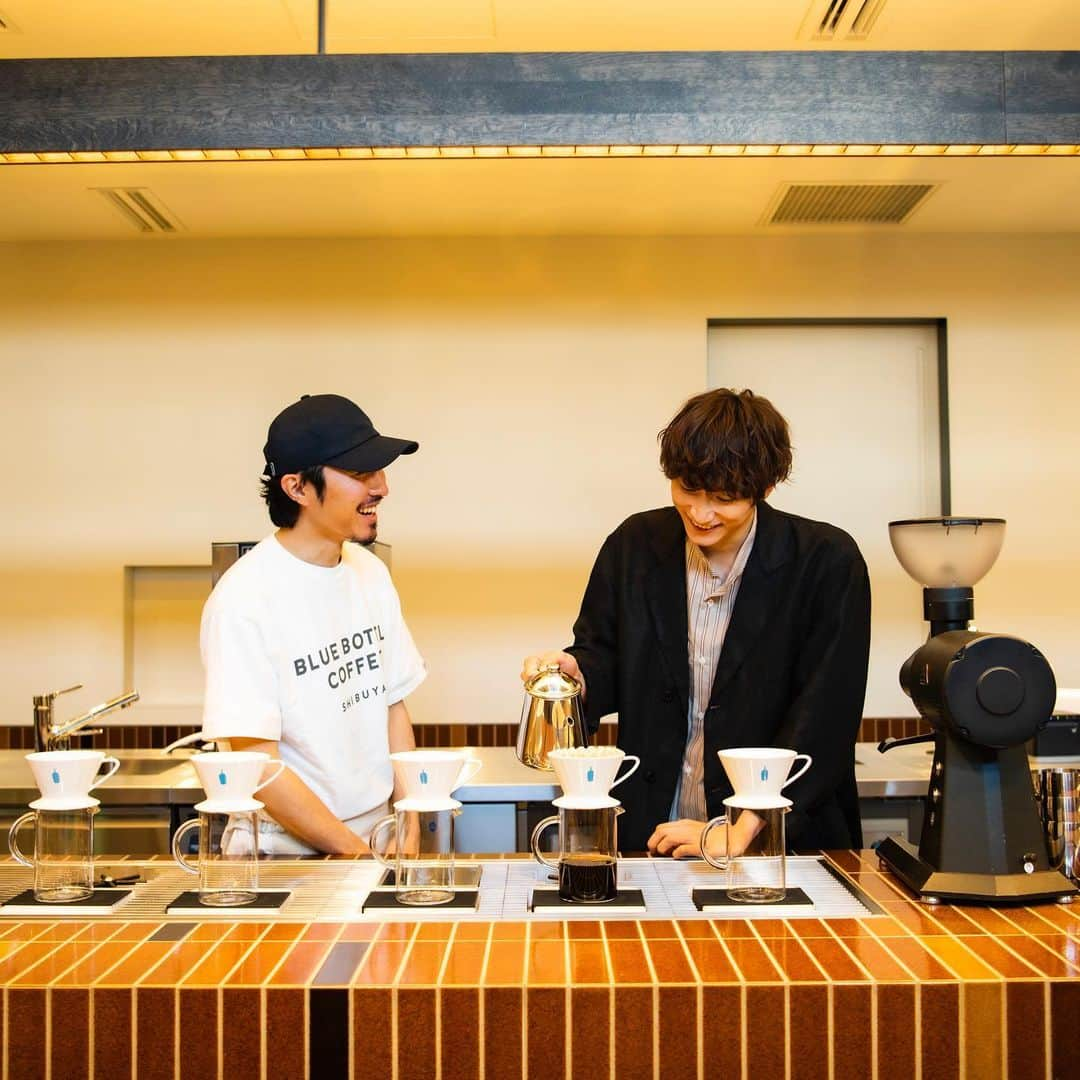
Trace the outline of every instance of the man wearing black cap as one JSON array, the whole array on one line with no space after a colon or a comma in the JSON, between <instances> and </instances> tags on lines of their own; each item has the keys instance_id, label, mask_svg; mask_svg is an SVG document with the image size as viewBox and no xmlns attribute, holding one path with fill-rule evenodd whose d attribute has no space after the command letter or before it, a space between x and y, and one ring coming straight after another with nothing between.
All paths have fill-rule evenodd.
<instances>
[{"instance_id":1,"label":"man wearing black cap","mask_svg":"<svg viewBox=\"0 0 1080 1080\"><path fill-rule=\"evenodd\" d=\"M366 852L363 837L385 811L395 783L389 753L415 746L405 699L427 674L403 618L397 594L381 561L364 547L376 539L379 505L388 493L385 470L399 455L415 453L418 443L380 435L360 407L338 395L305 396L279 414L271 424L264 452L263 496L277 530L235 563L217 584L202 613L201 646L206 675L203 733L207 739L227 740L233 750L259 750L281 758L290 767L258 794L265 807L259 846L268 853ZM235 834L229 842L233 849L251 841Z\"/></svg>"}]
</instances>

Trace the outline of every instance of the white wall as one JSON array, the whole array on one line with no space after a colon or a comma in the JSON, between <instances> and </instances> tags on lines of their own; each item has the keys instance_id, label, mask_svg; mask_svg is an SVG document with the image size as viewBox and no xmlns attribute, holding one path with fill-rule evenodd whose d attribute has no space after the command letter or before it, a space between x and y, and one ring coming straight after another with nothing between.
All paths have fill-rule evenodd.
<instances>
[{"instance_id":1,"label":"white wall","mask_svg":"<svg viewBox=\"0 0 1080 1080\"><path fill-rule=\"evenodd\" d=\"M32 693L84 681L72 710L118 692L124 679L124 565L205 564L210 540L258 537L270 530L255 490L267 422L300 393L338 391L360 400L384 431L419 439L422 452L393 466L381 534L394 546L394 570L410 622L433 674L411 703L420 721L516 721L520 705L519 660L526 650L565 642L595 550L623 515L665 501L666 486L656 464L655 434L685 397L705 387L707 318L945 316L949 322L954 511L1006 516L1010 531L998 566L976 592L979 625L1028 637L1044 648L1064 685L1080 685L1080 583L1075 538L1080 532L1080 500L1075 492L1079 246L1073 237L908 237L879 234L846 237L259 242L135 241L0 247L0 347L5 405L0 444L8 482L7 527L0 538L0 644L5 658L0 723L26 723ZM124 720L167 718L139 705Z\"/></svg>"}]
</instances>

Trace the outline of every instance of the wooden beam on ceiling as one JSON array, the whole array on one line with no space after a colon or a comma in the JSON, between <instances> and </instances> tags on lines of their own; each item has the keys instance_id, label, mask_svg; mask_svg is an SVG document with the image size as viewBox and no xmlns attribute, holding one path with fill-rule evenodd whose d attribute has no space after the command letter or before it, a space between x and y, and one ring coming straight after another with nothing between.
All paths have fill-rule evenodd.
<instances>
[{"instance_id":1,"label":"wooden beam on ceiling","mask_svg":"<svg viewBox=\"0 0 1080 1080\"><path fill-rule=\"evenodd\" d=\"M369 146L513 146L627 144L933 144L1080 143L1080 52L794 52L666 53L321 55L0 61L0 153L64 151Z\"/></svg>"}]
</instances>

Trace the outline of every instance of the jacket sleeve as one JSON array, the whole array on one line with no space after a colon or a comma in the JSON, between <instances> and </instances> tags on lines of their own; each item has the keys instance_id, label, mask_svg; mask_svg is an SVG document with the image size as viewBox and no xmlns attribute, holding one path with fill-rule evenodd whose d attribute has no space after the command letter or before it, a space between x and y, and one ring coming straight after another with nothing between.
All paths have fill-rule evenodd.
<instances>
[{"instance_id":1,"label":"jacket sleeve","mask_svg":"<svg viewBox=\"0 0 1080 1080\"><path fill-rule=\"evenodd\" d=\"M870 588L866 564L853 545L825 571L812 599L811 625L795 667L792 699L777 735L776 743L813 756L812 767L784 793L795 802L787 824L789 844L797 841L807 822L808 812L835 793L853 766L854 746L861 721L866 687L870 638Z\"/></svg>"},{"instance_id":2,"label":"jacket sleeve","mask_svg":"<svg viewBox=\"0 0 1080 1080\"><path fill-rule=\"evenodd\" d=\"M586 688L585 713L590 732L595 734L602 716L618 711L618 603L620 575L617 534L612 534L605 542L593 566L577 619L573 625L574 643L565 650L576 658L584 676Z\"/></svg>"}]
</instances>

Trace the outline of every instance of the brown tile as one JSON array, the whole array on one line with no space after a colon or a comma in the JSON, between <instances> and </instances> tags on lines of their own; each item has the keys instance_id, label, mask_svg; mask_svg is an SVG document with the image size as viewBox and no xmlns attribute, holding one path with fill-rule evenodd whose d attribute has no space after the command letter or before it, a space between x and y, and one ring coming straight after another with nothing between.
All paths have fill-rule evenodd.
<instances>
[{"instance_id":1,"label":"brown tile","mask_svg":"<svg viewBox=\"0 0 1080 1080\"><path fill-rule=\"evenodd\" d=\"M868 986L834 985L832 1003L834 1080L861 1080L872 1075L873 1067L872 1038L872 988Z\"/></svg>"},{"instance_id":2,"label":"brown tile","mask_svg":"<svg viewBox=\"0 0 1080 1080\"><path fill-rule=\"evenodd\" d=\"M487 967L484 976L484 985L521 985L524 976L526 949L523 942L508 942L492 941L488 952ZM466 942L456 942L449 961L455 968L454 978L460 981L466 978L471 969L474 973L474 978L479 976L484 947L478 943ZM481 957L477 961L477 949Z\"/></svg>"},{"instance_id":3,"label":"brown tile","mask_svg":"<svg viewBox=\"0 0 1080 1080\"><path fill-rule=\"evenodd\" d=\"M1067 982L1054 982L1050 986L1052 1073L1054 1077L1080 1076L1080 1040L1077 1036L1077 1019L1080 1015L1080 982L1074 980Z\"/></svg>"},{"instance_id":4,"label":"brown tile","mask_svg":"<svg viewBox=\"0 0 1080 1080\"><path fill-rule=\"evenodd\" d=\"M230 1080L261 1080L261 1036L263 1025L260 993L257 989L225 987L221 993L222 1023L222 1075Z\"/></svg>"},{"instance_id":5,"label":"brown tile","mask_svg":"<svg viewBox=\"0 0 1080 1080\"><path fill-rule=\"evenodd\" d=\"M738 983L738 975L723 944L715 940L692 940L687 942L687 948L699 978L706 983Z\"/></svg>"},{"instance_id":6,"label":"brown tile","mask_svg":"<svg viewBox=\"0 0 1080 1080\"><path fill-rule=\"evenodd\" d=\"M270 986L265 991L265 1041L268 1058L274 1065L267 1069L267 1076L304 1077L307 1059L305 991L299 988L281 988ZM388 1045L390 1040L385 1038L385 1033L391 1031L390 1018L387 1017L386 1028L380 1031L380 1040Z\"/></svg>"},{"instance_id":7,"label":"brown tile","mask_svg":"<svg viewBox=\"0 0 1080 1080\"><path fill-rule=\"evenodd\" d=\"M1065 956L1069 954L1069 943L1072 942L1072 954L1080 964L1080 957L1076 957L1076 942L1064 935L1034 938L1024 935L1008 938L1007 944L1041 972L1053 978L1064 979L1075 979L1080 973L1080 968L1066 961Z\"/></svg>"},{"instance_id":8,"label":"brown tile","mask_svg":"<svg viewBox=\"0 0 1080 1080\"><path fill-rule=\"evenodd\" d=\"M1006 1043L1007 1077L1025 1077L1043 1075L1045 1068L1046 1057L1045 1028L1045 984L1041 982L1011 982L1006 984Z\"/></svg>"},{"instance_id":9,"label":"brown tile","mask_svg":"<svg viewBox=\"0 0 1080 1080\"><path fill-rule=\"evenodd\" d=\"M576 920L567 924L567 936L572 939L602 939L603 935L601 922L597 920Z\"/></svg>"},{"instance_id":10,"label":"brown tile","mask_svg":"<svg viewBox=\"0 0 1080 1080\"><path fill-rule=\"evenodd\" d=\"M130 1076L132 1072L133 1050L133 991L129 989L104 989L94 988L91 993L92 1020L94 1035L94 1077Z\"/></svg>"},{"instance_id":11,"label":"brown tile","mask_svg":"<svg viewBox=\"0 0 1080 1080\"><path fill-rule=\"evenodd\" d=\"M954 985L925 985L919 988L921 999L921 1080L952 1080L960 1075L959 1068L959 986Z\"/></svg>"},{"instance_id":12,"label":"brown tile","mask_svg":"<svg viewBox=\"0 0 1080 1080\"><path fill-rule=\"evenodd\" d=\"M670 920L657 919L642 921L638 923L642 936L648 940L663 939L680 939L675 923Z\"/></svg>"},{"instance_id":13,"label":"brown tile","mask_svg":"<svg viewBox=\"0 0 1080 1080\"><path fill-rule=\"evenodd\" d=\"M353 985L374 986L386 986L393 985L398 971L409 946L407 942L397 941L376 941L369 946L365 955L364 961L353 977Z\"/></svg>"},{"instance_id":14,"label":"brown tile","mask_svg":"<svg viewBox=\"0 0 1080 1080\"><path fill-rule=\"evenodd\" d=\"M483 1050L486 1077L513 1080L523 1077L523 1013L524 991L518 988L502 987L488 987L483 990L484 1017Z\"/></svg>"},{"instance_id":15,"label":"brown tile","mask_svg":"<svg viewBox=\"0 0 1080 1080\"><path fill-rule=\"evenodd\" d=\"M754 1078L781 1077L785 1076L785 989L781 986L766 987L760 986L747 986L745 990L746 1051L747 1061L753 1063L753 1074Z\"/></svg>"},{"instance_id":16,"label":"brown tile","mask_svg":"<svg viewBox=\"0 0 1080 1080\"><path fill-rule=\"evenodd\" d=\"M607 945L614 982L618 985L637 983L642 984L650 984L654 981L643 943L639 940L610 940Z\"/></svg>"},{"instance_id":17,"label":"brown tile","mask_svg":"<svg viewBox=\"0 0 1080 1080\"><path fill-rule=\"evenodd\" d=\"M577 1080L593 1080L610 1074L611 1012L611 991L606 988L574 986L570 994L570 1005L571 1077Z\"/></svg>"},{"instance_id":18,"label":"brown tile","mask_svg":"<svg viewBox=\"0 0 1080 1080\"><path fill-rule=\"evenodd\" d=\"M962 986L964 1020L962 1042L965 1076L997 1077L1002 1075L1004 1049L1002 1042L1004 989L1002 983L968 982Z\"/></svg>"},{"instance_id":19,"label":"brown tile","mask_svg":"<svg viewBox=\"0 0 1080 1080\"><path fill-rule=\"evenodd\" d=\"M877 1048L878 1076L890 1080L913 1080L916 1075L916 1057L915 986L882 984L873 988L877 998L877 1025L878 1043Z\"/></svg>"},{"instance_id":20,"label":"brown tile","mask_svg":"<svg viewBox=\"0 0 1080 1080\"><path fill-rule=\"evenodd\" d=\"M526 983L530 986L539 985L564 984L567 979L564 942L558 941L535 941L529 944L527 954Z\"/></svg>"},{"instance_id":21,"label":"brown tile","mask_svg":"<svg viewBox=\"0 0 1080 1080\"><path fill-rule=\"evenodd\" d=\"M65 1080L79 1080L90 1075L90 991L86 989L50 990L51 1034L51 1076Z\"/></svg>"},{"instance_id":22,"label":"brown tile","mask_svg":"<svg viewBox=\"0 0 1080 1080\"><path fill-rule=\"evenodd\" d=\"M182 1051L179 1055L180 1065L180 1080L199 1080L216 1076L218 1067L218 995L216 989L190 989L182 988L179 992L179 1035Z\"/></svg>"},{"instance_id":23,"label":"brown tile","mask_svg":"<svg viewBox=\"0 0 1080 1080\"><path fill-rule=\"evenodd\" d=\"M828 1054L828 1022L829 1002L827 986L793 985L789 992L789 1023L791 1080L818 1080L829 1075Z\"/></svg>"},{"instance_id":24,"label":"brown tile","mask_svg":"<svg viewBox=\"0 0 1080 1080\"><path fill-rule=\"evenodd\" d=\"M398 1080L430 1080L436 1073L437 1048L436 1043L436 991L432 989L417 989L409 988L396 991L398 1044L397 1049Z\"/></svg>"},{"instance_id":25,"label":"brown tile","mask_svg":"<svg viewBox=\"0 0 1080 1080\"><path fill-rule=\"evenodd\" d=\"M482 1034L480 1020L480 990L473 988L440 989L438 997L440 1014L440 1051L442 1080L479 1080L482 1045Z\"/></svg>"},{"instance_id":26,"label":"brown tile","mask_svg":"<svg viewBox=\"0 0 1080 1080\"><path fill-rule=\"evenodd\" d=\"M566 991L561 988L532 987L526 991L525 1012L527 1029L526 1034L528 1050L525 1061L527 1080L564 1080L565 1074L566 1039L567 1030L566 1013Z\"/></svg>"},{"instance_id":27,"label":"brown tile","mask_svg":"<svg viewBox=\"0 0 1080 1080\"><path fill-rule=\"evenodd\" d=\"M702 988L702 1055L706 1080L741 1076L742 1070L742 1042L741 1035L743 1008L743 992L738 986L713 986L707 985ZM756 1078L756 1071L751 1068L749 1075Z\"/></svg>"},{"instance_id":28,"label":"brown tile","mask_svg":"<svg viewBox=\"0 0 1080 1080\"><path fill-rule=\"evenodd\" d=\"M140 1080L174 1080L176 995L173 989L140 988L135 991L135 1029L136 1041L135 1052Z\"/></svg>"},{"instance_id":29,"label":"brown tile","mask_svg":"<svg viewBox=\"0 0 1080 1080\"><path fill-rule=\"evenodd\" d=\"M7 989L6 994L7 1031L6 1046L6 1075L24 1080L44 1080L47 1070L44 1033L46 1024L46 992L42 989Z\"/></svg>"},{"instance_id":30,"label":"brown tile","mask_svg":"<svg viewBox=\"0 0 1080 1080\"><path fill-rule=\"evenodd\" d=\"M698 991L695 987L661 986L657 988L658 1005L657 1012L659 1028L658 1039L661 1050L659 1056L659 1077L676 1080L695 1075L697 1070Z\"/></svg>"}]
</instances>

